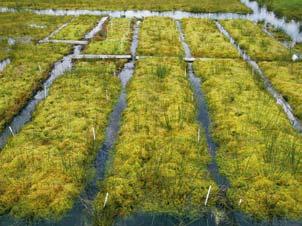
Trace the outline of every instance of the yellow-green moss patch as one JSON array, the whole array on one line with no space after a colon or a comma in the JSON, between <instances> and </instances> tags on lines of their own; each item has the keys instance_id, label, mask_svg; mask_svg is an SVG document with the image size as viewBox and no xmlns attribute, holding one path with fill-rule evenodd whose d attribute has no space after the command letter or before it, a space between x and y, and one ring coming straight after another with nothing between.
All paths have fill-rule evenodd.
<instances>
[{"instance_id":1,"label":"yellow-green moss patch","mask_svg":"<svg viewBox=\"0 0 302 226\"><path fill-rule=\"evenodd\" d=\"M106 179L101 182L101 191L98 195L95 204L98 220L98 224L109 225L115 216L123 217L138 212L165 213L174 214L181 217L194 217L199 216L208 209L203 205L210 185L213 189L207 206L212 206L216 200L217 187L210 178L207 168L210 158L208 154L204 134L200 132L200 140L198 136L199 125L196 119L197 114L192 92L185 73L185 64L176 59L170 58L162 59L145 59L139 61L134 75L128 87L128 104L123 116L123 121L113 157L109 167ZM105 197L108 191L109 197L107 205L103 208Z\"/></svg>"}]
</instances>

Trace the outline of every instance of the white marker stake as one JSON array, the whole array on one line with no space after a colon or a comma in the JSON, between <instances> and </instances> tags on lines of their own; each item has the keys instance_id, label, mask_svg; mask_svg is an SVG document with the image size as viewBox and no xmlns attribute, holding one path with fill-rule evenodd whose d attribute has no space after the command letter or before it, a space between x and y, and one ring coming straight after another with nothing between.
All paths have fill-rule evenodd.
<instances>
[{"instance_id":1,"label":"white marker stake","mask_svg":"<svg viewBox=\"0 0 302 226\"><path fill-rule=\"evenodd\" d=\"M9 125L9 129L12 135L12 136L16 136L15 135L11 127Z\"/></svg>"},{"instance_id":2,"label":"white marker stake","mask_svg":"<svg viewBox=\"0 0 302 226\"><path fill-rule=\"evenodd\" d=\"M107 191L105 198L103 208L105 207L108 201L108 199L109 193Z\"/></svg>"},{"instance_id":3,"label":"white marker stake","mask_svg":"<svg viewBox=\"0 0 302 226\"><path fill-rule=\"evenodd\" d=\"M94 140L96 140L96 136L95 129L93 126L92 131Z\"/></svg>"},{"instance_id":4,"label":"white marker stake","mask_svg":"<svg viewBox=\"0 0 302 226\"><path fill-rule=\"evenodd\" d=\"M210 193L211 189L211 185L210 184L208 191L205 202L205 207L207 204Z\"/></svg>"},{"instance_id":5,"label":"white marker stake","mask_svg":"<svg viewBox=\"0 0 302 226\"><path fill-rule=\"evenodd\" d=\"M239 203L239 207L241 205L242 201L242 199L240 199L238 205Z\"/></svg>"}]
</instances>

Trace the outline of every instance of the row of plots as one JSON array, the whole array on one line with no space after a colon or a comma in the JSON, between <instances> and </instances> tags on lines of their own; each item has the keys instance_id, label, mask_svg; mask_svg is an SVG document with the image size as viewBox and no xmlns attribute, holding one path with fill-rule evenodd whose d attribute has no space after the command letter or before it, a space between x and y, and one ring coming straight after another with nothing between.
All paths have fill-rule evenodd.
<instances>
[{"instance_id":1,"label":"row of plots","mask_svg":"<svg viewBox=\"0 0 302 226\"><path fill-rule=\"evenodd\" d=\"M181 19L185 39L197 61L192 64L197 77L201 80L199 88L204 94L212 124L210 130L217 146L217 161L220 172L231 182L226 197L220 197L221 189L215 183L208 170L211 159L204 129L197 119L198 112L197 101L187 75L187 67L183 60L185 54L180 41L180 33L174 20L169 18L151 17L143 20L140 26L138 50L134 74L126 88L127 106L122 116L119 134L106 169L106 176L99 184L99 192L94 201L97 224L109 225L117 217L125 217L135 213L160 213L193 219L213 209L227 200L237 210L262 219L278 217L299 219L302 209L302 145L301 136L291 125L282 109L267 92L259 79L230 42L218 29L215 21L204 19ZM37 106L30 122L26 123L20 132L10 138L0 153L0 215L8 213L16 217L58 220L72 208L74 201L93 177L94 164L99 147L104 142L110 114L124 90L118 77L125 60L75 60L73 68L57 79L49 89L47 98ZM70 53L72 45L64 43L36 43L47 36L49 40L84 40L85 34L96 26L101 18L92 16L68 17L57 17L7 13L0 15L0 37L1 59L10 58L11 62L0 74L0 130L4 129L33 96L48 76L54 63ZM282 94L292 107L297 117L302 118L302 64L291 62L291 51L262 31L262 25L243 20L228 20L220 22L242 48L258 63L275 88ZM108 18L103 27L83 49L81 54L99 54L120 55L130 54L134 20L126 18Z\"/></svg>"}]
</instances>

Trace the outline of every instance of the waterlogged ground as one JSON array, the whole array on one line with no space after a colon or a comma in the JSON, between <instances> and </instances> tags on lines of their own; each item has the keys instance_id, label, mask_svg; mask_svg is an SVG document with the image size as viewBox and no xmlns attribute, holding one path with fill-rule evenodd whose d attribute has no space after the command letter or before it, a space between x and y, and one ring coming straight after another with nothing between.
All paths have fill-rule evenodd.
<instances>
[{"instance_id":1,"label":"waterlogged ground","mask_svg":"<svg viewBox=\"0 0 302 226\"><path fill-rule=\"evenodd\" d=\"M195 12L230 12L247 13L251 11L246 7L238 0L228 0L227 2L223 0L201 0L203 1L195 0L188 1L184 0L179 0L175 1L169 0L162 1L158 0L152 0L147 2L139 0L121 0L109 0L111 1L103 0L82 0L78 1L68 0L57 0L53 1L45 0L23 0L13 1L1 0L1 6L23 8L21 7L40 8L48 8L67 9L65 8L74 9L86 9L109 10L153 10L158 11L177 10L181 10Z\"/></svg>"},{"instance_id":2,"label":"waterlogged ground","mask_svg":"<svg viewBox=\"0 0 302 226\"><path fill-rule=\"evenodd\" d=\"M225 14L219 21L212 18L187 18L176 20L170 17L150 16L139 19L133 17L125 18L95 15L39 15L26 12L0 13L0 225L163 225L302 225L302 137L301 133L302 107L302 62L297 59L293 62L292 54L301 55L301 44L294 43L289 36L272 24L256 23L246 16L240 19L232 14ZM204 1L204 3L182 1L161 3L153 0L142 7L142 2L133 0L122 4L122 9L144 9L170 10L177 9L202 12L227 12L246 13L250 11L238 1ZM31 1L2 1L0 6L40 8L78 8L114 10L118 7L115 1L101 3L94 1Z\"/></svg>"}]
</instances>

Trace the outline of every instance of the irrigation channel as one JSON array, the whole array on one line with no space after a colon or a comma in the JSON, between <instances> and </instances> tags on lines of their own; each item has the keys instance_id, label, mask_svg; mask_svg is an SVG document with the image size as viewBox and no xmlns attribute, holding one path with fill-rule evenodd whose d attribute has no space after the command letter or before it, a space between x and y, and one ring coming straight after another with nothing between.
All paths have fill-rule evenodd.
<instances>
[{"instance_id":1,"label":"irrigation channel","mask_svg":"<svg viewBox=\"0 0 302 226\"><path fill-rule=\"evenodd\" d=\"M139 21L135 22L131 50L131 55L85 55L81 54L82 48L101 30L104 23L108 17L103 17L98 24L93 30L86 34L85 39L80 43L73 40L67 40L68 43L74 44L74 48L73 52L54 64L48 78L43 84L43 88L38 91L22 110L4 130L0 135L0 150L4 147L9 137L14 135L19 132L26 123L30 121L33 113L37 105L47 97L47 91L54 81L73 67L72 59L127 59L130 61L125 64L119 75L122 86L122 90L118 102L110 116L108 127L106 129L106 137L97 155L94 165L96 169L96 175L94 179L88 183L81 195L75 202L73 207L70 212L66 214L60 222L49 222L45 221L25 222L14 219L8 215L0 216L0 225L66 225L89 225L93 224L93 209L91 204L98 192L97 181L102 180L105 175L106 166L119 131L122 114L127 104L127 99L126 87L134 72L136 60L140 58L136 56L136 50L138 45ZM162 215L138 213L125 219L116 219L115 225L173 225L177 224L192 225L292 225L301 225L301 222L292 222L285 220L274 220L271 222L261 222L253 220L252 218L241 213L233 210L226 199L226 192L230 184L226 178L220 174L216 161L216 145L211 135L211 123L204 96L201 89L200 83L200 79L195 76L192 63L187 61L187 67L188 77L195 95L198 109L198 113L197 118L200 126L204 128L209 152L212 158L211 164L210 162L208 169L217 184L220 188L222 199L226 200L227 205L219 205L218 208L223 214L223 219L218 219L217 215L211 213L207 213L199 219L188 219L188 221L169 215ZM268 12L265 8L260 8L257 3L246 0L240 0L253 10L253 14L245 15L230 13L192 13L179 11L167 12L135 11L107 11L85 10L26 10L37 14L54 15L107 15L113 17L119 17L140 18L152 16L163 16L175 19L190 18L207 18L216 20L225 19L244 19L256 21L262 20L284 30L292 38L293 42L302 42L302 35L299 31L300 23L292 21L287 23L285 19L278 19L272 12ZM217 20L215 25L229 40L236 48L242 57L256 72L262 79L268 91L277 101L283 108L292 124L298 131L302 132L302 127L301 123L294 115L291 108L281 95L275 90L258 65L244 52L230 35ZM180 40L185 51L185 55L186 59L192 59L192 55L183 33L181 23L176 21L180 36ZM72 21L68 21L40 42L66 42L61 40L51 40L52 37ZM9 62L9 58L5 61L0 62L0 72ZM17 12L15 9L0 8L0 12Z\"/></svg>"}]
</instances>

